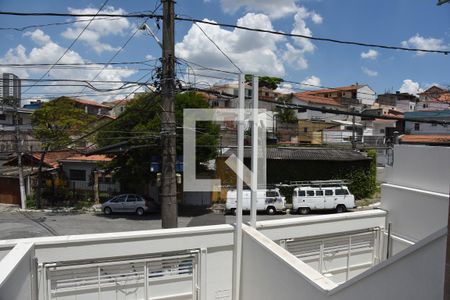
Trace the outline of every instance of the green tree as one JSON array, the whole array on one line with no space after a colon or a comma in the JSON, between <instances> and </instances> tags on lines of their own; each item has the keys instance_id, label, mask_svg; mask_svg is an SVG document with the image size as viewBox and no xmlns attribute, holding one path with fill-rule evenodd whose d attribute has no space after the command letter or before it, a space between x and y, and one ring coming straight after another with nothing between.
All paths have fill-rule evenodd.
<instances>
[{"instance_id":1,"label":"green tree","mask_svg":"<svg viewBox=\"0 0 450 300\"><path fill-rule=\"evenodd\" d=\"M150 93L146 93L137 97L128 104L122 117L101 130L97 135L97 142L100 147L116 144L122 142L128 142L128 150L120 153L116 155L112 162L108 165L109 169L115 170L115 175L121 182L126 184L130 182L144 184L148 182L152 176L150 169L152 156L161 156L159 140L160 134L160 117L161 113L160 98L154 94ZM197 163L203 162L216 157L217 151L219 127L211 122L197 122L196 129L196 138L197 152L196 150ZM183 110L186 108L208 108L208 103L198 94L194 92L176 94L175 103L175 110L177 129L177 155L182 155L182 142Z\"/></svg>"},{"instance_id":2,"label":"green tree","mask_svg":"<svg viewBox=\"0 0 450 300\"><path fill-rule=\"evenodd\" d=\"M259 87L266 87L273 90L277 89L278 85L285 80L281 79L283 78L264 76L260 77L259 78ZM250 84L252 83L252 76L250 75L245 75L245 81Z\"/></svg>"},{"instance_id":3,"label":"green tree","mask_svg":"<svg viewBox=\"0 0 450 300\"><path fill-rule=\"evenodd\" d=\"M294 109L287 108L277 107L275 111L277 112L277 121L281 123L291 123L289 124L297 123L298 121L296 114ZM283 96L278 99L281 105L283 102L288 104L292 102L292 97L290 96Z\"/></svg>"},{"instance_id":4,"label":"green tree","mask_svg":"<svg viewBox=\"0 0 450 300\"><path fill-rule=\"evenodd\" d=\"M48 151L64 149L71 143L73 137L76 137L89 129L87 124L94 121L95 117L86 114L84 110L77 108L73 99L63 96L46 103L32 114L32 122L34 135L42 144L42 150L38 167L38 183L36 197L36 205L39 209L41 205L42 183L42 168L45 157Z\"/></svg>"}]
</instances>

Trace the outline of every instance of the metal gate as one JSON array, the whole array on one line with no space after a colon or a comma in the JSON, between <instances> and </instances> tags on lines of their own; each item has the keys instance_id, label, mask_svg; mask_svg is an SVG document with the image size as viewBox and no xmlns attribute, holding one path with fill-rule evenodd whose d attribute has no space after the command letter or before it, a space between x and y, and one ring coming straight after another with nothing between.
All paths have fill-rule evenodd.
<instances>
[{"instance_id":1,"label":"metal gate","mask_svg":"<svg viewBox=\"0 0 450 300\"><path fill-rule=\"evenodd\" d=\"M381 257L381 237L379 228L373 228L368 230L353 232L346 232L325 236L319 236L312 238L298 238L281 240L280 245L322 274L328 277L337 283L341 283L373 266L379 262Z\"/></svg>"},{"instance_id":2,"label":"metal gate","mask_svg":"<svg viewBox=\"0 0 450 300\"><path fill-rule=\"evenodd\" d=\"M43 279L43 299L48 300L56 299L61 300L77 299L114 299L118 300L139 299L149 299L153 300L164 299L176 299L180 300L191 299L197 300L199 296L198 251L193 251L190 253L166 256L161 255L136 259L116 259L107 261L58 263L47 263L42 265Z\"/></svg>"}]
</instances>

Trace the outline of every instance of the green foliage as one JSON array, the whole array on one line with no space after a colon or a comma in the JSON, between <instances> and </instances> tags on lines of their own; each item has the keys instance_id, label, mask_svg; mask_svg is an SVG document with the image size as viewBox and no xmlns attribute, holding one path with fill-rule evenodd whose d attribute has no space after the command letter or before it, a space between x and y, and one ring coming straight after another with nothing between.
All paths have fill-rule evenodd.
<instances>
[{"instance_id":1,"label":"green foliage","mask_svg":"<svg viewBox=\"0 0 450 300\"><path fill-rule=\"evenodd\" d=\"M277 107L276 109L277 115L276 117L278 122L284 123L293 124L298 122L296 115L295 111L296 110ZM291 103L293 99L289 96L282 96L284 97L280 97L278 101L280 102Z\"/></svg>"},{"instance_id":2,"label":"green foliage","mask_svg":"<svg viewBox=\"0 0 450 300\"><path fill-rule=\"evenodd\" d=\"M266 87L273 90L277 89L278 85L282 82L285 81L281 78L276 77L262 76L264 77L259 77L259 87ZM251 84L252 82L252 78L254 78L250 75L245 75L245 80L246 82Z\"/></svg>"},{"instance_id":3,"label":"green foliage","mask_svg":"<svg viewBox=\"0 0 450 300\"><path fill-rule=\"evenodd\" d=\"M32 119L33 129L35 137L41 141L44 149L54 150L65 146L70 142L72 137L81 133L85 130L87 130L86 125L96 119L95 117L88 115L81 109L76 107L75 103L71 98L65 97L60 97L47 103L46 103L32 114Z\"/></svg>"},{"instance_id":4,"label":"green foliage","mask_svg":"<svg viewBox=\"0 0 450 300\"><path fill-rule=\"evenodd\" d=\"M32 209L36 208L36 201L34 196L33 195L29 195L27 196L26 197L26 206L28 209Z\"/></svg>"},{"instance_id":5,"label":"green foliage","mask_svg":"<svg viewBox=\"0 0 450 300\"><path fill-rule=\"evenodd\" d=\"M348 179L351 183L349 186L350 191L354 194L356 199L361 199L370 197L377 191L376 176L376 151L371 149L372 150L368 150L367 155L371 160L370 164L369 169L357 169L350 172L344 173L341 179Z\"/></svg>"},{"instance_id":6,"label":"green foliage","mask_svg":"<svg viewBox=\"0 0 450 300\"><path fill-rule=\"evenodd\" d=\"M101 147L114 144L128 140L133 148L124 153L119 153L107 167L116 171L116 176L121 182L125 183L129 182L134 184L145 183L153 176L150 172L150 167L152 156L161 156L161 150L159 140L160 134L161 114L160 97L151 93L146 93L137 97L127 105L124 115L119 119L108 126L99 131L97 135L97 142ZM196 154L199 163L211 159L215 157L218 145L218 139L219 127L211 122L197 122L196 127L196 143L198 147ZM177 154L182 155L182 138L183 110L186 108L208 108L208 104L201 96L194 92L189 92L176 95L175 102L175 112L177 128Z\"/></svg>"}]
</instances>

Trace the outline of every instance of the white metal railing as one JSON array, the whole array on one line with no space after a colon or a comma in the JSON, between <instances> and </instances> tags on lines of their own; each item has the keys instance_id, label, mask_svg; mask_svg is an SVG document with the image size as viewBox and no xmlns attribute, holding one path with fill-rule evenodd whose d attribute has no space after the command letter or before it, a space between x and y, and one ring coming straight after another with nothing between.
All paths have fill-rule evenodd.
<instances>
[{"instance_id":1,"label":"white metal railing","mask_svg":"<svg viewBox=\"0 0 450 300\"><path fill-rule=\"evenodd\" d=\"M361 272L373 266L382 260L381 237L381 232L380 228L370 228L372 229L355 232L350 232L335 234L331 236L323 236L308 238L293 238L280 240L279 244L298 258L312 267L322 274L328 277L337 283L342 283Z\"/></svg>"},{"instance_id":2,"label":"white metal railing","mask_svg":"<svg viewBox=\"0 0 450 300\"><path fill-rule=\"evenodd\" d=\"M156 256L137 259L119 259L90 262L84 262L46 263L41 266L42 275L44 283L43 288L43 295L45 300L82 298L91 299L119 299L126 295L132 295L139 299L197 299L199 294L198 273L198 257L199 251L192 251L185 254L176 254L168 256Z\"/></svg>"}]
</instances>

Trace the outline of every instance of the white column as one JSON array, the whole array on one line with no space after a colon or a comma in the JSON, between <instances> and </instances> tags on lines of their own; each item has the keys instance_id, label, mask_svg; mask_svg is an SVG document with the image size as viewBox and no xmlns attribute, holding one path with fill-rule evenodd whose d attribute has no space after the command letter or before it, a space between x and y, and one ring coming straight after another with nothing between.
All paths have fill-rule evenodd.
<instances>
[{"instance_id":1,"label":"white column","mask_svg":"<svg viewBox=\"0 0 450 300\"><path fill-rule=\"evenodd\" d=\"M252 129L252 143L251 166L252 175L251 188L251 208L250 225L254 228L256 228L257 210L256 202L257 202L258 176L258 127L259 123L258 114L258 92L259 88L258 84L258 77L253 75L253 93L252 118L253 122Z\"/></svg>"},{"instance_id":2,"label":"white column","mask_svg":"<svg viewBox=\"0 0 450 300\"><path fill-rule=\"evenodd\" d=\"M239 74L239 94L238 117L238 137L237 135L238 146L237 159L238 157L237 168L237 181L236 185L237 199L236 218L234 240L233 263L233 281L232 300L239 300L240 292L241 265L242 251L242 213L243 191L243 173L244 151L244 120L245 98L245 81L244 74Z\"/></svg>"}]
</instances>

